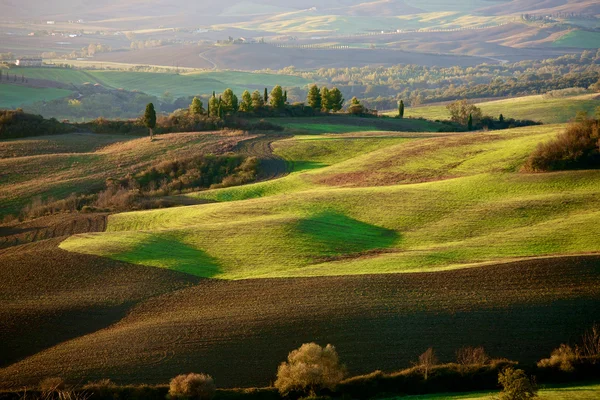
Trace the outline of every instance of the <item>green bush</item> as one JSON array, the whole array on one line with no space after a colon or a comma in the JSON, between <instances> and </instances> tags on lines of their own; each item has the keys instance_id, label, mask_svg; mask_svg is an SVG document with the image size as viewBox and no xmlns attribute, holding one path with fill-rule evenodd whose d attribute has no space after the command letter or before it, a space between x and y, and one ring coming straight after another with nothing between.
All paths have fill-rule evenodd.
<instances>
[{"instance_id":1,"label":"green bush","mask_svg":"<svg viewBox=\"0 0 600 400\"><path fill-rule=\"evenodd\" d=\"M528 400L537 397L538 390L534 380L528 377L523 370L510 367L500 373L498 379L499 384L503 387L503 391L499 394L499 400Z\"/></svg>"}]
</instances>

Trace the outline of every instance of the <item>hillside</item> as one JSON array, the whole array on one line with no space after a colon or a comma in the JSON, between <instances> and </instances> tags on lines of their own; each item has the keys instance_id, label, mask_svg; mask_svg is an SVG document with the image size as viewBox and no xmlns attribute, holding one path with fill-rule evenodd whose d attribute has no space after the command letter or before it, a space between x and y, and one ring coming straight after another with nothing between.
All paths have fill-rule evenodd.
<instances>
[{"instance_id":1,"label":"hillside","mask_svg":"<svg viewBox=\"0 0 600 400\"><path fill-rule=\"evenodd\" d=\"M220 136L214 133L166 135L155 141L101 135L52 137L3 142L1 148L12 194L26 199L33 189L49 193L71 185L81 188L82 174L101 182L106 176L145 166L150 159L228 148L285 159L290 175L244 186L198 192L171 197L191 206L110 215L105 225L65 221L60 229L50 230L53 218L15 226L2 234L4 246L34 240L51 239L0 250L0 262L13 266L2 272L10 307L1 313L10 328L3 339L13 350L0 354L7 361L0 370L2 387L34 384L47 375L60 375L73 382L107 378L119 383L163 383L184 369L211 372L221 387L266 385L273 379L277 365L292 348L309 341L335 344L351 373L366 373L376 369L393 370L407 366L426 348L433 345L443 361L451 361L457 347L482 344L492 356L508 357L529 363L547 355L557 344L578 337L600 310L598 219L600 175L596 170L532 174L521 173L519 168L538 142L550 139L566 125L547 125L491 132L460 133L402 132L394 129L417 121L422 131L427 121L360 119L362 132L347 117L280 119L295 136L279 137ZM52 336L45 336L44 329L54 324L71 324ZM18 336L26 321L35 321L38 327ZM19 283L30 271L38 271L27 285ZM94 326L80 315L98 315ZM16 207L18 197L3 200L10 207ZM97 287L111 287L97 297ZM24 345L43 336L34 347Z\"/></svg>"},{"instance_id":2,"label":"hillside","mask_svg":"<svg viewBox=\"0 0 600 400\"><path fill-rule=\"evenodd\" d=\"M519 167L539 142L553 137L562 126L545 126L482 134L412 141L391 146L327 167L294 174L276 181L189 195L196 199L216 200L221 202L178 210L160 210L111 216L106 233L72 237L61 245L62 249L111 257L123 261L172 269L206 277L233 279L268 277L337 275L441 270L468 264L529 256L543 256L596 251L596 191L600 175L595 171L530 175L518 173ZM174 247L181 248L181 257L173 257ZM259 235L261 244L250 246ZM145 253L152 247L151 260ZM198 256L207 261L198 264Z\"/></svg>"},{"instance_id":3,"label":"hillside","mask_svg":"<svg viewBox=\"0 0 600 400\"><path fill-rule=\"evenodd\" d=\"M591 116L595 114L597 107L600 107L600 94L585 94L576 96L553 98L542 95L537 95L484 102L475 104L482 109L483 114L498 117L501 113L506 118L525 119L550 123L563 123L572 120L578 111L585 111ZM436 105L411 108L406 109L406 116L418 118L420 117L432 120L446 120L451 117L445 105Z\"/></svg>"}]
</instances>

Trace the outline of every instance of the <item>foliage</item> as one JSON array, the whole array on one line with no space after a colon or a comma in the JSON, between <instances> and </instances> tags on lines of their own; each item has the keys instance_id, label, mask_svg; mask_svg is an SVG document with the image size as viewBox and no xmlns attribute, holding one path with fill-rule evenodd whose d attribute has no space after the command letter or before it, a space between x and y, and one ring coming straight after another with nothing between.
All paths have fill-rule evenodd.
<instances>
[{"instance_id":1,"label":"foliage","mask_svg":"<svg viewBox=\"0 0 600 400\"><path fill-rule=\"evenodd\" d=\"M257 89L252 94L252 106L253 110L258 110L265 106L264 98Z\"/></svg>"},{"instance_id":2,"label":"foliage","mask_svg":"<svg viewBox=\"0 0 600 400\"><path fill-rule=\"evenodd\" d=\"M321 94L317 85L312 85L309 90L308 92L307 99L307 104L311 107L316 110L320 110L322 105L321 100Z\"/></svg>"},{"instance_id":3,"label":"foliage","mask_svg":"<svg viewBox=\"0 0 600 400\"><path fill-rule=\"evenodd\" d=\"M449 112L451 116L451 120L462 125L467 125L471 120L470 131L472 128L472 124L480 122L483 116L481 109L466 100L458 100L447 105L446 107Z\"/></svg>"},{"instance_id":4,"label":"foliage","mask_svg":"<svg viewBox=\"0 0 600 400\"><path fill-rule=\"evenodd\" d=\"M156 119L157 121L156 112L153 103L149 103L146 107L146 108L143 119L144 123L144 125L152 131L156 126Z\"/></svg>"},{"instance_id":5,"label":"foliage","mask_svg":"<svg viewBox=\"0 0 600 400\"><path fill-rule=\"evenodd\" d=\"M472 347L468 346L460 349L456 352L456 359L458 364L465 365L483 365L487 363L490 359L486 353L483 347Z\"/></svg>"},{"instance_id":6,"label":"foliage","mask_svg":"<svg viewBox=\"0 0 600 400\"><path fill-rule=\"evenodd\" d=\"M282 87L278 85L276 85L271 92L270 97L270 104L274 109L279 110L284 108L285 104L284 96Z\"/></svg>"},{"instance_id":7,"label":"foliage","mask_svg":"<svg viewBox=\"0 0 600 400\"><path fill-rule=\"evenodd\" d=\"M360 102L356 97L353 97L350 102L350 104L348 107L348 113L352 115L360 115L364 113L365 109Z\"/></svg>"},{"instance_id":8,"label":"foliage","mask_svg":"<svg viewBox=\"0 0 600 400\"><path fill-rule=\"evenodd\" d=\"M240 111L245 112L252 112L254 108L253 99L249 91L245 90L242 95L242 100L240 103L240 108L239 106ZM258 94L258 97L260 97L260 94Z\"/></svg>"},{"instance_id":9,"label":"foliage","mask_svg":"<svg viewBox=\"0 0 600 400\"><path fill-rule=\"evenodd\" d=\"M216 391L216 387L213 379L210 375L191 373L186 375L180 375L172 379L169 386L169 397L172 399L208 400L210 400L214 398Z\"/></svg>"},{"instance_id":10,"label":"foliage","mask_svg":"<svg viewBox=\"0 0 600 400\"><path fill-rule=\"evenodd\" d=\"M287 362L282 363L278 368L277 379L274 384L281 394L285 395L291 392L309 393L313 396L322 389L327 389L334 390L336 386L343 378L345 374L345 367L340 364L338 355L334 347L329 344L324 348L314 343L302 344L300 348L289 353Z\"/></svg>"},{"instance_id":11,"label":"foliage","mask_svg":"<svg viewBox=\"0 0 600 400\"><path fill-rule=\"evenodd\" d=\"M562 371L566 372L570 372L574 370L573 363L577 360L578 356L576 352L569 346L565 344L561 344L559 348L555 349L551 354L551 357L547 359L543 359L538 362L538 367L545 368L551 368L558 367Z\"/></svg>"},{"instance_id":12,"label":"foliage","mask_svg":"<svg viewBox=\"0 0 600 400\"><path fill-rule=\"evenodd\" d=\"M398 117L402 119L403 117L404 119L405 108L404 101L402 100L401 99L398 105Z\"/></svg>"},{"instance_id":13,"label":"foliage","mask_svg":"<svg viewBox=\"0 0 600 400\"><path fill-rule=\"evenodd\" d=\"M341 110L343 106L344 102L344 99L342 94L340 90L336 87L334 87L329 93L328 105L330 106L332 111L337 112Z\"/></svg>"},{"instance_id":14,"label":"foliage","mask_svg":"<svg viewBox=\"0 0 600 400\"><path fill-rule=\"evenodd\" d=\"M189 112L193 115L200 115L204 113L203 104L201 100L197 97L194 97L190 106Z\"/></svg>"},{"instance_id":15,"label":"foliage","mask_svg":"<svg viewBox=\"0 0 600 400\"><path fill-rule=\"evenodd\" d=\"M600 324L596 323L582 335L582 343L581 350L584 356L591 357L600 357Z\"/></svg>"},{"instance_id":16,"label":"foliage","mask_svg":"<svg viewBox=\"0 0 600 400\"><path fill-rule=\"evenodd\" d=\"M61 134L71 132L75 130L73 126L68 124L59 122L55 118L45 119L42 116L26 113L21 110L12 111L8 110L4 111L0 110L0 139L15 138L19 138L33 136Z\"/></svg>"},{"instance_id":17,"label":"foliage","mask_svg":"<svg viewBox=\"0 0 600 400\"><path fill-rule=\"evenodd\" d=\"M327 112L331 110L332 110L333 106L331 100L330 92L328 88L326 87L322 87L320 92L321 96L321 110Z\"/></svg>"},{"instance_id":18,"label":"foliage","mask_svg":"<svg viewBox=\"0 0 600 400\"><path fill-rule=\"evenodd\" d=\"M421 370L424 376L424 379L427 380L428 379L428 375L430 371L434 366L438 364L438 360L433 349L434 348L428 348L424 353L420 355L418 361L417 365Z\"/></svg>"},{"instance_id":19,"label":"foliage","mask_svg":"<svg viewBox=\"0 0 600 400\"><path fill-rule=\"evenodd\" d=\"M234 113L238 111L238 99L231 89L229 88L225 90L220 98L221 100L220 106L221 106L223 112L228 113Z\"/></svg>"},{"instance_id":20,"label":"foliage","mask_svg":"<svg viewBox=\"0 0 600 400\"><path fill-rule=\"evenodd\" d=\"M531 154L524 167L526 171L550 171L585 168L598 168L600 165L600 120L587 119L571 124L565 131L557 136L554 140L539 144L535 151Z\"/></svg>"},{"instance_id":21,"label":"foliage","mask_svg":"<svg viewBox=\"0 0 600 400\"><path fill-rule=\"evenodd\" d=\"M528 400L537 397L538 388L537 387L534 380L529 378L522 369L507 368L499 374L498 379L499 384L503 387L503 391L499 394L499 400Z\"/></svg>"}]
</instances>

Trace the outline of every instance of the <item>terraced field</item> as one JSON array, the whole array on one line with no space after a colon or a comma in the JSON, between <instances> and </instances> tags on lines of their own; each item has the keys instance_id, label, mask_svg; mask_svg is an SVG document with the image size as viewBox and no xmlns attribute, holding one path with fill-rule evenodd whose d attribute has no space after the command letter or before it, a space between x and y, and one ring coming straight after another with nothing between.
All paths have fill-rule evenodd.
<instances>
[{"instance_id":1,"label":"terraced field","mask_svg":"<svg viewBox=\"0 0 600 400\"><path fill-rule=\"evenodd\" d=\"M452 361L456 350L464 345L483 345L491 355L531 363L547 355L562 342L574 342L600 313L600 212L600 170L587 170L538 174L521 173L520 167L538 143L553 138L566 125L547 125L491 132L466 133L402 132L378 125L380 120L361 120L363 130L337 134L333 116L324 129L299 129L296 120L283 121L296 136L223 136L215 134L168 134L152 144L144 138L115 143L77 144L71 156L97 157L118 172L154 157L168 157L219 148L271 154L271 160L287 170L250 185L180 195L180 201L204 203L185 207L109 215L105 232L82 231L67 238L52 239L0 250L0 263L12 265L0 272L0 285L10 307L0 313L0 318L10 322L2 333L15 351L0 350L0 358L8 360L0 370L1 387L32 385L47 376L61 376L72 382L109 378L118 383L164 383L179 373L194 371L211 373L221 387L269 385L287 352L305 342L333 343L352 374L406 368L428 347L433 345L442 361ZM22 165L30 157L64 157L62 144L44 145L59 150L55 156L45 154L43 145L36 156L23 157L27 144L6 143L5 153L14 152ZM61 326L55 335L28 348L52 324ZM37 325L28 336L18 336L28 320ZM87 312L99 316L93 326L80 316ZM6 232L2 235L20 240L22 232ZM94 176L94 161L84 171ZM17 175L11 175L15 190L19 190ZM34 225L20 228L45 232Z\"/></svg>"},{"instance_id":2,"label":"terraced field","mask_svg":"<svg viewBox=\"0 0 600 400\"><path fill-rule=\"evenodd\" d=\"M531 96L486 102L477 104L482 110L484 115L489 115L497 118L502 113L505 118L526 119L548 123L562 123L567 122L574 118L578 111L586 111L591 116L595 114L597 107L600 107L600 99L598 94L588 94L571 97L561 98L546 98L541 95ZM445 106L426 106L415 108L407 108L405 116L418 118L420 117L432 120L446 120L451 117Z\"/></svg>"}]
</instances>

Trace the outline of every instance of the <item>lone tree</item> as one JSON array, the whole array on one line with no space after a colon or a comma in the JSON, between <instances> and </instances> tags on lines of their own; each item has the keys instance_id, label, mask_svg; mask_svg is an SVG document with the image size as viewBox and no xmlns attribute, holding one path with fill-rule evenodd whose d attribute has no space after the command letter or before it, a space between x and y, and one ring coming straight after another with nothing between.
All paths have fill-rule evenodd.
<instances>
[{"instance_id":1,"label":"lone tree","mask_svg":"<svg viewBox=\"0 0 600 400\"><path fill-rule=\"evenodd\" d=\"M322 103L321 100L321 94L317 85L312 85L309 90L308 92L307 99L307 103L309 106L315 110L321 110Z\"/></svg>"},{"instance_id":2,"label":"lone tree","mask_svg":"<svg viewBox=\"0 0 600 400\"><path fill-rule=\"evenodd\" d=\"M200 115L204 112L203 108L203 104L201 100L197 97L194 97L190 106L190 114L193 115Z\"/></svg>"},{"instance_id":3,"label":"lone tree","mask_svg":"<svg viewBox=\"0 0 600 400\"><path fill-rule=\"evenodd\" d=\"M356 97L353 97L350 102L350 104L348 107L348 113L354 115L359 115L364 113L364 107Z\"/></svg>"},{"instance_id":4,"label":"lone tree","mask_svg":"<svg viewBox=\"0 0 600 400\"><path fill-rule=\"evenodd\" d=\"M270 105L275 109L280 109L284 108L285 104L283 90L281 86L277 84L271 92L270 97Z\"/></svg>"},{"instance_id":5,"label":"lone tree","mask_svg":"<svg viewBox=\"0 0 600 400\"><path fill-rule=\"evenodd\" d=\"M472 131L473 127L473 115L471 114L470 113L467 122L467 126L469 131Z\"/></svg>"},{"instance_id":6,"label":"lone tree","mask_svg":"<svg viewBox=\"0 0 600 400\"><path fill-rule=\"evenodd\" d=\"M283 396L293 392L307 393L313 396L320 390L325 388L333 390L338 383L344 378L346 371L344 366L340 364L338 355L334 347L329 344L324 348L314 343L303 344L300 348L289 353L287 362L284 362L279 366L275 386Z\"/></svg>"},{"instance_id":7,"label":"lone tree","mask_svg":"<svg viewBox=\"0 0 600 400\"><path fill-rule=\"evenodd\" d=\"M403 100L400 100L399 104L398 105L398 112L399 112L398 116L401 120L402 119L404 118L404 114L405 106Z\"/></svg>"},{"instance_id":8,"label":"lone tree","mask_svg":"<svg viewBox=\"0 0 600 400\"><path fill-rule=\"evenodd\" d=\"M249 91L245 90L242 95L242 100L240 103L239 107L240 111L245 112L249 112L253 111L253 102L252 97Z\"/></svg>"},{"instance_id":9,"label":"lone tree","mask_svg":"<svg viewBox=\"0 0 600 400\"><path fill-rule=\"evenodd\" d=\"M153 103L148 103L146 107L146 108L143 121L145 126L149 129L149 132L151 140L153 140L153 130L155 129L156 125L156 112Z\"/></svg>"},{"instance_id":10,"label":"lone tree","mask_svg":"<svg viewBox=\"0 0 600 400\"><path fill-rule=\"evenodd\" d=\"M179 375L171 380L169 386L169 398L173 399L192 400L210 400L214 398L216 391L216 386L213 379L210 375L190 373L186 375Z\"/></svg>"},{"instance_id":11,"label":"lone tree","mask_svg":"<svg viewBox=\"0 0 600 400\"><path fill-rule=\"evenodd\" d=\"M257 89L252 94L252 107L254 110L258 110L264 107L265 103L264 102L264 98Z\"/></svg>"},{"instance_id":12,"label":"lone tree","mask_svg":"<svg viewBox=\"0 0 600 400\"><path fill-rule=\"evenodd\" d=\"M334 87L329 93L329 103L331 107L332 111L337 112L341 110L343 106L344 102L344 99L342 94L340 90L336 87Z\"/></svg>"},{"instance_id":13,"label":"lone tree","mask_svg":"<svg viewBox=\"0 0 600 400\"><path fill-rule=\"evenodd\" d=\"M438 361L433 348L428 348L424 353L419 356L419 360L417 365L423 373L425 381L426 379L427 381L429 373L433 366L437 365Z\"/></svg>"},{"instance_id":14,"label":"lone tree","mask_svg":"<svg viewBox=\"0 0 600 400\"><path fill-rule=\"evenodd\" d=\"M269 102L269 98L267 88L264 89L264 94L263 98L264 104L268 104Z\"/></svg>"},{"instance_id":15,"label":"lone tree","mask_svg":"<svg viewBox=\"0 0 600 400\"><path fill-rule=\"evenodd\" d=\"M537 397L538 388L534 381L528 377L522 369L514 369L509 367L500 373L498 380L503 389L499 396L499 400L528 400Z\"/></svg>"},{"instance_id":16,"label":"lone tree","mask_svg":"<svg viewBox=\"0 0 600 400\"><path fill-rule=\"evenodd\" d=\"M504 122L505 118L504 118L503 114L500 114L499 118L499 122L502 122L500 123Z\"/></svg>"}]
</instances>

